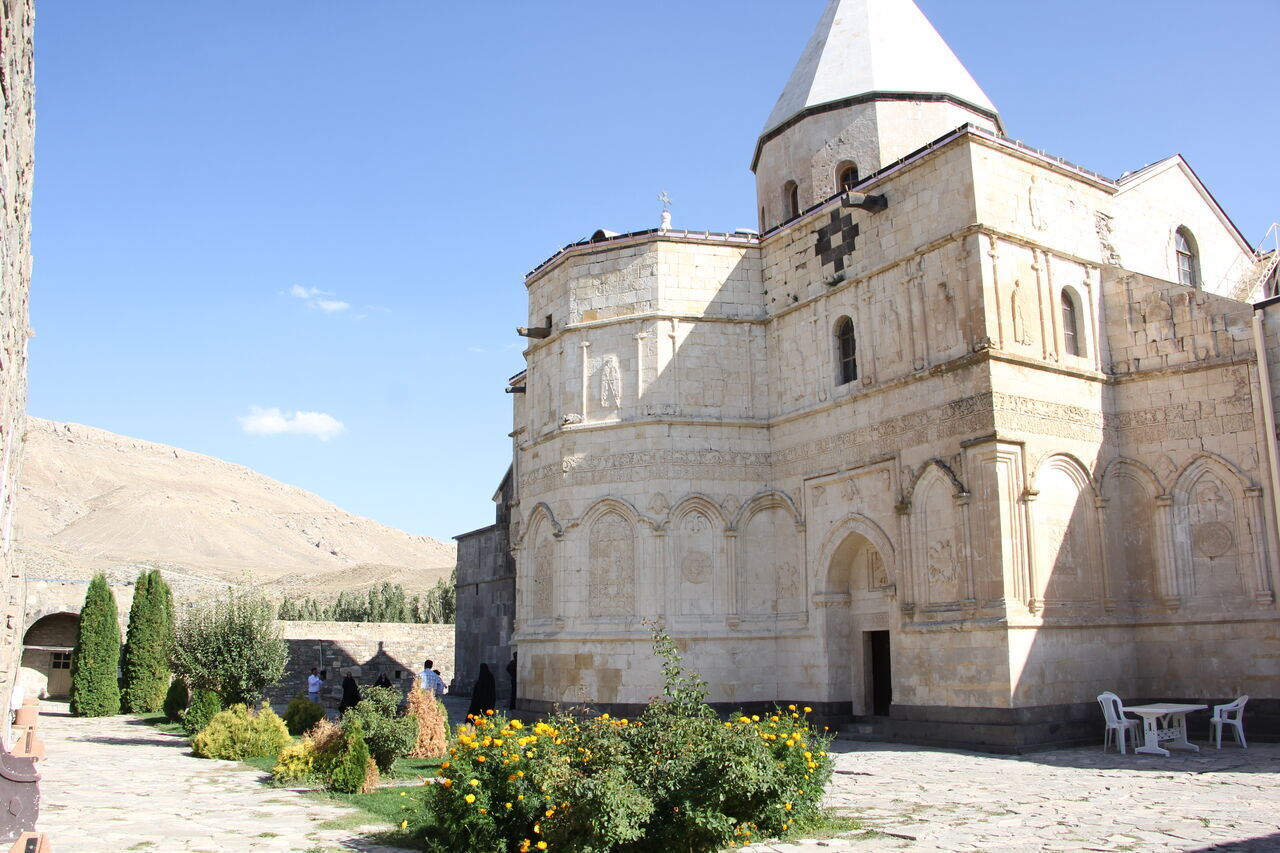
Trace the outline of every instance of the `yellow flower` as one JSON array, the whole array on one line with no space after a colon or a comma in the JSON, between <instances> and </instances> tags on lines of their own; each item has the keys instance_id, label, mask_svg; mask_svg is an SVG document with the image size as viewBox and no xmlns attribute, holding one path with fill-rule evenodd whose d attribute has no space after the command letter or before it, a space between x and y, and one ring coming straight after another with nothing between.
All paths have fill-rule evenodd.
<instances>
[{"instance_id":1,"label":"yellow flower","mask_svg":"<svg viewBox=\"0 0 1280 853\"><path fill-rule=\"evenodd\" d=\"M402 820L402 821L399 828L403 830L406 829L408 824L407 820Z\"/></svg>"},{"instance_id":2,"label":"yellow flower","mask_svg":"<svg viewBox=\"0 0 1280 853\"><path fill-rule=\"evenodd\" d=\"M465 801L469 804L473 804L476 800L475 795L470 793L465 796Z\"/></svg>"},{"instance_id":3,"label":"yellow flower","mask_svg":"<svg viewBox=\"0 0 1280 853\"><path fill-rule=\"evenodd\" d=\"M792 810L792 803L788 802L786 802L784 808L789 811Z\"/></svg>"},{"instance_id":4,"label":"yellow flower","mask_svg":"<svg viewBox=\"0 0 1280 853\"><path fill-rule=\"evenodd\" d=\"M808 706L805 706L803 710L805 714L809 714L812 713L812 708Z\"/></svg>"},{"instance_id":5,"label":"yellow flower","mask_svg":"<svg viewBox=\"0 0 1280 853\"><path fill-rule=\"evenodd\" d=\"M797 710L796 709L796 705L792 704L788 706L788 710L793 711Z\"/></svg>"},{"instance_id":6,"label":"yellow flower","mask_svg":"<svg viewBox=\"0 0 1280 853\"><path fill-rule=\"evenodd\" d=\"M486 760L486 756L482 755L478 755L476 760L480 763L484 763Z\"/></svg>"},{"instance_id":7,"label":"yellow flower","mask_svg":"<svg viewBox=\"0 0 1280 853\"><path fill-rule=\"evenodd\" d=\"M452 787L453 781L450 779L446 778L441 783L446 789Z\"/></svg>"},{"instance_id":8,"label":"yellow flower","mask_svg":"<svg viewBox=\"0 0 1280 853\"><path fill-rule=\"evenodd\" d=\"M479 780L472 778L468 784L473 787L478 787L480 784Z\"/></svg>"},{"instance_id":9,"label":"yellow flower","mask_svg":"<svg viewBox=\"0 0 1280 853\"><path fill-rule=\"evenodd\" d=\"M451 765L450 761L446 761L442 763L441 768L448 770Z\"/></svg>"},{"instance_id":10,"label":"yellow flower","mask_svg":"<svg viewBox=\"0 0 1280 853\"><path fill-rule=\"evenodd\" d=\"M540 850L547 850L548 846L547 842L543 841L539 841L536 846Z\"/></svg>"},{"instance_id":11,"label":"yellow flower","mask_svg":"<svg viewBox=\"0 0 1280 853\"><path fill-rule=\"evenodd\" d=\"M505 808L509 810L513 808L513 804L511 802L507 802L506 804L505 802Z\"/></svg>"}]
</instances>

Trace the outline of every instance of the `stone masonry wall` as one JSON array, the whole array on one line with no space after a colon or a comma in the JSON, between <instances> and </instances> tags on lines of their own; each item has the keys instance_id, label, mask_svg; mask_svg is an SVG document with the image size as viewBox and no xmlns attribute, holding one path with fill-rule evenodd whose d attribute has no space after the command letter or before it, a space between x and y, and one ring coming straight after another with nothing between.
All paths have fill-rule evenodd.
<instances>
[{"instance_id":1,"label":"stone masonry wall","mask_svg":"<svg viewBox=\"0 0 1280 853\"><path fill-rule=\"evenodd\" d=\"M455 640L455 676L450 688L454 693L469 693L479 673L480 664L487 662L496 679L500 699L509 695L510 683L506 667L512 656L511 643L515 611L515 570L509 551L505 526L496 525L458 536L457 625Z\"/></svg>"},{"instance_id":2,"label":"stone masonry wall","mask_svg":"<svg viewBox=\"0 0 1280 853\"><path fill-rule=\"evenodd\" d=\"M3 16L0 20L0 80L4 101L0 135L3 139L3 158L0 162L0 203L3 207L3 226L0 232L0 375L0 549L4 558L0 571L0 604L4 611L4 622L0 626L0 698L7 703L21 654L21 633L23 629L24 585L12 551L12 526L25 422L28 325L28 297L31 267L30 242L30 214L34 149L33 0L15 0L3 4ZM8 717L6 713L0 735L8 738Z\"/></svg>"},{"instance_id":3,"label":"stone masonry wall","mask_svg":"<svg viewBox=\"0 0 1280 853\"><path fill-rule=\"evenodd\" d=\"M350 669L361 687L371 686L382 672L404 691L412 687L412 679L421 669L425 659L432 659L447 684L454 674L454 625L440 624L279 621L281 632L289 647L289 660L284 679L267 689L267 696L273 704L286 703L297 694L305 691L307 677L312 666L327 671L326 698L340 689L343 670Z\"/></svg>"}]
</instances>

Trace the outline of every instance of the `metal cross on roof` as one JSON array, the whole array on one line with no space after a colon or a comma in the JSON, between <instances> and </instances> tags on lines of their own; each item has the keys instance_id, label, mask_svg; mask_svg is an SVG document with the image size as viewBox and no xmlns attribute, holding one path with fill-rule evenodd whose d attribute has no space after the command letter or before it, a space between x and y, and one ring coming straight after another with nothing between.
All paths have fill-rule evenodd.
<instances>
[{"instance_id":1,"label":"metal cross on roof","mask_svg":"<svg viewBox=\"0 0 1280 853\"><path fill-rule=\"evenodd\" d=\"M663 212L669 212L673 200L668 193L668 192L664 191L658 196L658 200L663 203Z\"/></svg>"}]
</instances>

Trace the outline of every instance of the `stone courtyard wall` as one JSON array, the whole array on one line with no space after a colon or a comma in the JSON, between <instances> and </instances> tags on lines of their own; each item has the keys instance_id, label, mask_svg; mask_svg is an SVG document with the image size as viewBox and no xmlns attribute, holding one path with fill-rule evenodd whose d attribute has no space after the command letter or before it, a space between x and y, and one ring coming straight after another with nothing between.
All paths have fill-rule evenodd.
<instances>
[{"instance_id":1,"label":"stone courtyard wall","mask_svg":"<svg viewBox=\"0 0 1280 853\"><path fill-rule=\"evenodd\" d=\"M12 529L25 426L28 325L28 297L31 268L30 241L30 214L34 151L33 0L16 0L4 3L0 29L0 72L5 82L2 121L3 158L0 162L0 203L3 207L2 254L0 262L0 497L0 553L0 603L5 619L0 625L0 698L7 703L22 651L21 635L25 605L23 578L13 556ZM8 715L4 715L0 736L8 738Z\"/></svg>"},{"instance_id":2,"label":"stone courtyard wall","mask_svg":"<svg viewBox=\"0 0 1280 853\"><path fill-rule=\"evenodd\" d=\"M425 659L432 659L447 685L454 674L454 626L445 624L279 621L280 630L289 647L289 660L284 679L267 689L267 696L272 703L286 703L300 692L305 692L307 675L312 667L327 671L326 697L340 688L343 670L350 669L361 687L371 686L383 672L403 691L410 688Z\"/></svg>"}]
</instances>

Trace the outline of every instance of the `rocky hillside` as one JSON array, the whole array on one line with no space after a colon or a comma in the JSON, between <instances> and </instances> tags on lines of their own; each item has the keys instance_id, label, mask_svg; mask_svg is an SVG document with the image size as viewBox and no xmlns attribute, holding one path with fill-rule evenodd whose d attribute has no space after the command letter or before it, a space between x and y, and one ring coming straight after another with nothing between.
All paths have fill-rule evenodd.
<instances>
[{"instance_id":1,"label":"rocky hillside","mask_svg":"<svg viewBox=\"0 0 1280 853\"><path fill-rule=\"evenodd\" d=\"M345 512L317 496L224 461L83 426L31 419L28 424L14 541L29 578L82 578L103 570L117 580L132 580L142 564L165 569L180 596L201 597L229 584L251 584L265 588L269 596L326 596L387 581L402 584L409 595L423 592L454 568L455 544L409 534Z\"/></svg>"}]
</instances>

